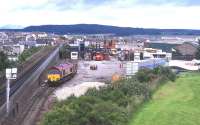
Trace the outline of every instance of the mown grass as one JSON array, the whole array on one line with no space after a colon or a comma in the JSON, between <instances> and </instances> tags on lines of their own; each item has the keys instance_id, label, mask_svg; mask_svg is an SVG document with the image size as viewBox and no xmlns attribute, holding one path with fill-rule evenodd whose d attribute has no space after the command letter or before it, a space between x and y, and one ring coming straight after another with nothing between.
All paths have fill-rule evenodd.
<instances>
[{"instance_id":1,"label":"mown grass","mask_svg":"<svg viewBox=\"0 0 200 125\"><path fill-rule=\"evenodd\" d=\"M155 92L151 101L147 103L134 115L132 120L131 120L129 125L200 125L200 73L184 73L174 82L168 82L170 83L164 85L156 92Z\"/></svg>"}]
</instances>

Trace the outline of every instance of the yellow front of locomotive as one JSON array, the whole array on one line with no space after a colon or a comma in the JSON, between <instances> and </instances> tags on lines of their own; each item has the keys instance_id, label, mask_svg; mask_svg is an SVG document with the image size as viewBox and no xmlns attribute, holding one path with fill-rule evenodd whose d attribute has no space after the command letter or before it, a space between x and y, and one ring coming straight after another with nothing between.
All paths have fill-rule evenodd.
<instances>
[{"instance_id":1,"label":"yellow front of locomotive","mask_svg":"<svg viewBox=\"0 0 200 125\"><path fill-rule=\"evenodd\" d=\"M56 69L50 69L47 75L48 83L50 86L57 86L55 85L59 84L60 80L62 79L62 75L61 71L60 71Z\"/></svg>"},{"instance_id":2,"label":"yellow front of locomotive","mask_svg":"<svg viewBox=\"0 0 200 125\"><path fill-rule=\"evenodd\" d=\"M53 82L58 82L61 78L60 74L48 74L47 78L48 76L48 81Z\"/></svg>"}]
</instances>

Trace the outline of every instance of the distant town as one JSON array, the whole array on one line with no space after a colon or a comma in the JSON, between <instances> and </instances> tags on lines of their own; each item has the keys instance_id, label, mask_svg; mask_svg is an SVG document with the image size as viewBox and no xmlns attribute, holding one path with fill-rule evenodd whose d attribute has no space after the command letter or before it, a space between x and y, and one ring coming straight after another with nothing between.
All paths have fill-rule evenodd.
<instances>
[{"instance_id":1,"label":"distant town","mask_svg":"<svg viewBox=\"0 0 200 125\"><path fill-rule=\"evenodd\" d=\"M141 52L145 51L145 48L151 48L158 52L168 53L169 58L176 59L191 60L195 58L195 53L197 49L198 45L199 36L181 35L171 35L166 36L156 35L155 36L149 35L139 35L120 37L110 34L101 34L79 35L57 35L52 33L38 32L0 32L0 50L6 53L10 61L17 61L20 54L25 50L32 47L51 46L55 46L63 42L76 45L77 47L83 43L86 48L94 45L99 47L99 49L104 49L106 48L113 52L118 54L124 51Z\"/></svg>"}]
</instances>

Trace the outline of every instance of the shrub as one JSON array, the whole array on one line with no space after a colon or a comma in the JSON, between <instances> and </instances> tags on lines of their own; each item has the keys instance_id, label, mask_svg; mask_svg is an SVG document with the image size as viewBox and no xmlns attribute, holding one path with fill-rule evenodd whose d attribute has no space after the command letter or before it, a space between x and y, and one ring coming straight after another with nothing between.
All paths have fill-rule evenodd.
<instances>
[{"instance_id":1,"label":"shrub","mask_svg":"<svg viewBox=\"0 0 200 125\"><path fill-rule=\"evenodd\" d=\"M163 67L159 67L153 70L144 69L139 71L136 76L129 79L123 79L117 82L118 86L113 86L112 84L108 84L107 86L99 88L99 90L94 88L87 91L85 95L77 98L72 96L66 100L61 102L57 104L53 110L46 114L44 119L41 125L127 125L128 120L141 104L150 99L152 92L154 92L157 87L152 87L153 85L158 86L166 80L174 80L175 78L174 74L170 69Z\"/></svg>"},{"instance_id":2,"label":"shrub","mask_svg":"<svg viewBox=\"0 0 200 125\"><path fill-rule=\"evenodd\" d=\"M7 56L4 52L0 51L0 72L6 69L9 65L9 61Z\"/></svg>"},{"instance_id":3,"label":"shrub","mask_svg":"<svg viewBox=\"0 0 200 125\"><path fill-rule=\"evenodd\" d=\"M35 53L39 51L42 47L33 47L31 48L26 50L21 54L20 54L18 58L20 63L23 63L24 62L29 58Z\"/></svg>"},{"instance_id":4,"label":"shrub","mask_svg":"<svg viewBox=\"0 0 200 125\"><path fill-rule=\"evenodd\" d=\"M70 46L66 44L62 46L59 50L59 57L62 59L66 59L70 58L70 52L71 54L70 47Z\"/></svg>"},{"instance_id":5,"label":"shrub","mask_svg":"<svg viewBox=\"0 0 200 125\"><path fill-rule=\"evenodd\" d=\"M148 69L143 69L139 70L136 74L136 78L141 82L149 82L151 78L150 77L149 75L151 71Z\"/></svg>"}]
</instances>

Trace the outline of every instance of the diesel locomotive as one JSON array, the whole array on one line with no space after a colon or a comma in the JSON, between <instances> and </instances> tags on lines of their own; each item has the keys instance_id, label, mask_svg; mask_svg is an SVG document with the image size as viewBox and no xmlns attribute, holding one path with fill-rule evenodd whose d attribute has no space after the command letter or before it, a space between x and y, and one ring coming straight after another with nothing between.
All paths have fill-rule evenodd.
<instances>
[{"instance_id":1,"label":"diesel locomotive","mask_svg":"<svg viewBox=\"0 0 200 125\"><path fill-rule=\"evenodd\" d=\"M47 80L48 78L48 85L51 86L57 86L72 78L77 72L77 64L69 63L62 63L64 64L60 64L56 66L54 66L48 69Z\"/></svg>"}]
</instances>

